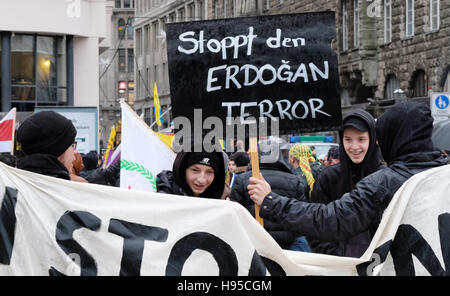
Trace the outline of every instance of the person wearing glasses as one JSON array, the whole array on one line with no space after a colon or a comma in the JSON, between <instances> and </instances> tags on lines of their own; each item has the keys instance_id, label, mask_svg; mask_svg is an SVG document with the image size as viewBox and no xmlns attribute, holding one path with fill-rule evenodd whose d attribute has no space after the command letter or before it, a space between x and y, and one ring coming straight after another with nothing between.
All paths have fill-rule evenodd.
<instances>
[{"instance_id":1,"label":"person wearing glasses","mask_svg":"<svg viewBox=\"0 0 450 296\"><path fill-rule=\"evenodd\" d=\"M21 123L17 131L17 140L19 143L22 154L17 161L17 168L36 173L63 179L70 180L70 172L72 172L73 164L77 150L75 139L77 132L71 120L53 111L42 111L34 114Z\"/></svg>"}]
</instances>

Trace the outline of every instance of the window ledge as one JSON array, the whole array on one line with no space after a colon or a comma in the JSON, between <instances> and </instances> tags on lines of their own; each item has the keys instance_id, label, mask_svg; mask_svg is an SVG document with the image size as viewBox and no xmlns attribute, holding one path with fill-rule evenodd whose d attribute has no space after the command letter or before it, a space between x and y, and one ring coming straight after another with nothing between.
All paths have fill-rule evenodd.
<instances>
[{"instance_id":1,"label":"window ledge","mask_svg":"<svg viewBox=\"0 0 450 296\"><path fill-rule=\"evenodd\" d=\"M432 30L425 33L425 35L436 34L434 33L439 33L440 29L434 29L436 30Z\"/></svg>"}]
</instances>

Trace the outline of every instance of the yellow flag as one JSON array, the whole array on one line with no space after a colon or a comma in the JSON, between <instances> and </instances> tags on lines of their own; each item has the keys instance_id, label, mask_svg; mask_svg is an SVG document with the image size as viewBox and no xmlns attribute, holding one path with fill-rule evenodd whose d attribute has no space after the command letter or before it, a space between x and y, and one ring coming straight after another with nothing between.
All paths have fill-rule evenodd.
<instances>
[{"instance_id":1,"label":"yellow flag","mask_svg":"<svg viewBox=\"0 0 450 296\"><path fill-rule=\"evenodd\" d=\"M111 151L113 148L116 135L116 131L115 126L114 124L111 129L111 131L108 142L107 149L104 155L104 160L103 167L106 167L106 163L107 164L110 157Z\"/></svg>"},{"instance_id":2,"label":"yellow flag","mask_svg":"<svg viewBox=\"0 0 450 296\"><path fill-rule=\"evenodd\" d=\"M160 108L159 97L157 87L156 81L154 84L154 101L155 115L155 119L157 119L157 125L160 126L162 125L161 120L159 119L161 115L160 112Z\"/></svg>"}]
</instances>

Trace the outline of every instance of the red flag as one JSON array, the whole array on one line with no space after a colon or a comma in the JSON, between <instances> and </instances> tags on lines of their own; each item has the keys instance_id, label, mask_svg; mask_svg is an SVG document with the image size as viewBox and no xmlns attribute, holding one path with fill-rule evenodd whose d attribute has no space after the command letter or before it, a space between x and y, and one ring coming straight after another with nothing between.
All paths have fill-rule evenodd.
<instances>
[{"instance_id":1,"label":"red flag","mask_svg":"<svg viewBox=\"0 0 450 296\"><path fill-rule=\"evenodd\" d=\"M14 130L14 129L16 113L16 108L12 108L4 118L0 120L0 152L8 152L13 153Z\"/></svg>"}]
</instances>

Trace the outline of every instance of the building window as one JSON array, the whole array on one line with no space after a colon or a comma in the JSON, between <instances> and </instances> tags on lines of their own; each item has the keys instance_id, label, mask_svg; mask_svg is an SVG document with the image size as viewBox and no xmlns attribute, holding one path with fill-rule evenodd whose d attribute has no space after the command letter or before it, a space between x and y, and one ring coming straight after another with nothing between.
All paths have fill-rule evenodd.
<instances>
[{"instance_id":1,"label":"building window","mask_svg":"<svg viewBox=\"0 0 450 296\"><path fill-rule=\"evenodd\" d=\"M133 40L134 36L133 22L133 18L128 18L127 23L127 36L129 40Z\"/></svg>"},{"instance_id":2,"label":"building window","mask_svg":"<svg viewBox=\"0 0 450 296\"><path fill-rule=\"evenodd\" d=\"M431 31L435 31L439 29L440 25L440 1L438 0L430 0L430 29Z\"/></svg>"},{"instance_id":3,"label":"building window","mask_svg":"<svg viewBox=\"0 0 450 296\"><path fill-rule=\"evenodd\" d=\"M342 5L342 50L345 51L348 49L348 19L347 4L347 0L343 0Z\"/></svg>"},{"instance_id":4,"label":"building window","mask_svg":"<svg viewBox=\"0 0 450 296\"><path fill-rule=\"evenodd\" d=\"M128 71L129 73L133 73L134 71L134 50L133 48L129 48L127 49L128 53Z\"/></svg>"},{"instance_id":5,"label":"building window","mask_svg":"<svg viewBox=\"0 0 450 296\"><path fill-rule=\"evenodd\" d=\"M197 6L198 8L198 15L200 19L200 20L204 20L205 19L204 2L203 0L202 0L200 1L199 1Z\"/></svg>"},{"instance_id":6,"label":"building window","mask_svg":"<svg viewBox=\"0 0 450 296\"><path fill-rule=\"evenodd\" d=\"M360 0L354 0L354 47L357 48L359 47L359 5L358 1Z\"/></svg>"},{"instance_id":7,"label":"building window","mask_svg":"<svg viewBox=\"0 0 450 296\"><path fill-rule=\"evenodd\" d=\"M67 88L66 73L67 69L66 60L66 43L64 38L60 37L15 34L11 39L11 99L12 107L17 107L18 111L34 111L34 106L63 105L67 105Z\"/></svg>"},{"instance_id":8,"label":"building window","mask_svg":"<svg viewBox=\"0 0 450 296\"><path fill-rule=\"evenodd\" d=\"M119 72L125 72L126 70L126 58L125 54L126 50L124 49L119 49L119 57L118 61L119 65Z\"/></svg>"},{"instance_id":9,"label":"building window","mask_svg":"<svg viewBox=\"0 0 450 296\"><path fill-rule=\"evenodd\" d=\"M188 8L190 21L192 21L196 20L195 11L195 6L194 4L190 4Z\"/></svg>"},{"instance_id":10,"label":"building window","mask_svg":"<svg viewBox=\"0 0 450 296\"><path fill-rule=\"evenodd\" d=\"M121 8L121 0L115 0L115 8Z\"/></svg>"},{"instance_id":11,"label":"building window","mask_svg":"<svg viewBox=\"0 0 450 296\"><path fill-rule=\"evenodd\" d=\"M384 5L384 42L387 43L391 42L392 40L392 11L391 0L385 0Z\"/></svg>"},{"instance_id":12,"label":"building window","mask_svg":"<svg viewBox=\"0 0 450 296\"><path fill-rule=\"evenodd\" d=\"M406 0L406 37L410 37L414 36L414 0Z\"/></svg>"},{"instance_id":13,"label":"building window","mask_svg":"<svg viewBox=\"0 0 450 296\"><path fill-rule=\"evenodd\" d=\"M124 39L125 37L125 20L123 19L119 19L118 22L118 38L120 39Z\"/></svg>"},{"instance_id":14,"label":"building window","mask_svg":"<svg viewBox=\"0 0 450 296\"><path fill-rule=\"evenodd\" d=\"M157 36L159 32L159 24L158 22L154 22L152 25L152 33L151 31L152 36L151 41L152 39L152 49L155 51L157 51L158 48L157 43Z\"/></svg>"},{"instance_id":15,"label":"building window","mask_svg":"<svg viewBox=\"0 0 450 296\"><path fill-rule=\"evenodd\" d=\"M131 0L124 0L124 8L130 8L131 6Z\"/></svg>"},{"instance_id":16,"label":"building window","mask_svg":"<svg viewBox=\"0 0 450 296\"><path fill-rule=\"evenodd\" d=\"M137 29L136 32L136 39L135 44L136 54L137 56L141 56L142 54L142 29ZM145 35L144 41L147 37ZM144 49L147 50L147 49L148 48Z\"/></svg>"},{"instance_id":17,"label":"building window","mask_svg":"<svg viewBox=\"0 0 450 296\"><path fill-rule=\"evenodd\" d=\"M152 114L151 110L153 109L149 108L145 108L144 111L144 119L145 123L149 126L153 123L151 121L152 119Z\"/></svg>"},{"instance_id":18,"label":"building window","mask_svg":"<svg viewBox=\"0 0 450 296\"><path fill-rule=\"evenodd\" d=\"M214 15L214 19L217 19L218 17L218 9L217 0L212 0L212 4L213 10L212 8Z\"/></svg>"},{"instance_id":19,"label":"building window","mask_svg":"<svg viewBox=\"0 0 450 296\"><path fill-rule=\"evenodd\" d=\"M414 73L413 78L413 97L423 97L427 96L427 91L426 76L424 71L423 70L419 70Z\"/></svg>"},{"instance_id":20,"label":"building window","mask_svg":"<svg viewBox=\"0 0 450 296\"><path fill-rule=\"evenodd\" d=\"M400 82L396 76L394 75L389 75L385 87L385 99L387 100L391 99L395 99L394 95L394 91L401 89L400 86Z\"/></svg>"},{"instance_id":21,"label":"building window","mask_svg":"<svg viewBox=\"0 0 450 296\"><path fill-rule=\"evenodd\" d=\"M447 74L443 89L443 92L450 92L450 70Z\"/></svg>"}]
</instances>

